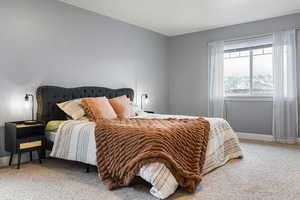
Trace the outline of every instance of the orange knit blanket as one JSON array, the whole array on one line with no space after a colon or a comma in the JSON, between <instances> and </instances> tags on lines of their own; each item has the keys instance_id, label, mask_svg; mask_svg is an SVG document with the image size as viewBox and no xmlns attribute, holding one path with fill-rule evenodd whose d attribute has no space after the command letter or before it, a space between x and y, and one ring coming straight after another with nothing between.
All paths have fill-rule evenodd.
<instances>
[{"instance_id":1,"label":"orange knit blanket","mask_svg":"<svg viewBox=\"0 0 300 200\"><path fill-rule=\"evenodd\" d=\"M209 122L201 117L196 119L124 119L102 120L97 121L95 134L97 154L97 167L103 182L108 185L109 189L114 189L123 186L127 186L138 173L140 169L143 165L155 162L159 162L164 163L174 176L180 186L190 192L194 191L202 178L201 174L204 163L210 128Z\"/></svg>"}]
</instances>

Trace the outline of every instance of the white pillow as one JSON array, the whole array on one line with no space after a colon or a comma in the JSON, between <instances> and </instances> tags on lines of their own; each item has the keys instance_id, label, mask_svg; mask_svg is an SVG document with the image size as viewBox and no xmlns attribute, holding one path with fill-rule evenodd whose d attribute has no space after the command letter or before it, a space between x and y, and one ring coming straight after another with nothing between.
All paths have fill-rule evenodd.
<instances>
[{"instance_id":1,"label":"white pillow","mask_svg":"<svg viewBox=\"0 0 300 200\"><path fill-rule=\"evenodd\" d=\"M138 105L131 101L130 100L130 105L132 105L133 109L137 116L143 115L146 114Z\"/></svg>"}]
</instances>

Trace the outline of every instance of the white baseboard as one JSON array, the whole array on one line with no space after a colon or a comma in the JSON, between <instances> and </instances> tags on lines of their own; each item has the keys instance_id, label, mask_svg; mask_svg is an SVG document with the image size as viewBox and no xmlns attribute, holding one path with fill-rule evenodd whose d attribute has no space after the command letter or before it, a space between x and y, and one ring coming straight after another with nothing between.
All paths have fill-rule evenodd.
<instances>
[{"instance_id":1,"label":"white baseboard","mask_svg":"<svg viewBox=\"0 0 300 200\"><path fill-rule=\"evenodd\" d=\"M268 135L253 133L240 132L236 132L239 139L244 139L258 141L271 142L275 142L274 137L272 135ZM300 144L300 138L297 139L297 144Z\"/></svg>"},{"instance_id":2,"label":"white baseboard","mask_svg":"<svg viewBox=\"0 0 300 200\"><path fill-rule=\"evenodd\" d=\"M3 167L8 166L9 162L10 156L3 156L5 157L0 157L0 167ZM30 158L29 153L22 153L21 159L21 163L29 162ZM14 154L13 160L12 161L12 165L16 165L17 163L18 154ZM34 160L38 159L38 156L34 154L36 153L34 151L33 153L33 158Z\"/></svg>"},{"instance_id":3,"label":"white baseboard","mask_svg":"<svg viewBox=\"0 0 300 200\"><path fill-rule=\"evenodd\" d=\"M10 164L9 163L10 156L3 156L5 157L0 157L0 167L6 167ZM29 152L26 152L22 153L21 159L21 163L25 163L30 161L30 156ZM12 166L16 166L18 157L18 154L14 154L14 156L12 162ZM36 151L33 151L33 160L38 160L38 156ZM49 154L49 153L47 150L46 154L46 158Z\"/></svg>"},{"instance_id":4,"label":"white baseboard","mask_svg":"<svg viewBox=\"0 0 300 200\"><path fill-rule=\"evenodd\" d=\"M257 141L274 142L274 139L272 135L268 135L253 133L240 132L236 132L239 139L255 140Z\"/></svg>"}]
</instances>

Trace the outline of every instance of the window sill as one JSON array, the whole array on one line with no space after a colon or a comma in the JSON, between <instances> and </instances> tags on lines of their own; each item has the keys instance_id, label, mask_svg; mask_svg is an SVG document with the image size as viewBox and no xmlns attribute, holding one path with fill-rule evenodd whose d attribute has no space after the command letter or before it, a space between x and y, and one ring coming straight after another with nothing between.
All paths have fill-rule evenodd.
<instances>
[{"instance_id":1,"label":"window sill","mask_svg":"<svg viewBox=\"0 0 300 200\"><path fill-rule=\"evenodd\" d=\"M267 96L227 96L229 97L224 97L224 100L227 101L258 101L263 102L261 101L266 102L273 102L273 97Z\"/></svg>"}]
</instances>

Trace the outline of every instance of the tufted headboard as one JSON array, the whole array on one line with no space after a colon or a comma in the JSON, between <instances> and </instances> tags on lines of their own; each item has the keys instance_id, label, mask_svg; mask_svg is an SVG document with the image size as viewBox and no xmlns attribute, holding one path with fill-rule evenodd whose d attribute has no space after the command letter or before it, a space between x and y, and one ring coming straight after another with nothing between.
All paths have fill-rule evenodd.
<instances>
[{"instance_id":1,"label":"tufted headboard","mask_svg":"<svg viewBox=\"0 0 300 200\"><path fill-rule=\"evenodd\" d=\"M98 97L105 96L108 98L113 98L119 96L125 95L133 101L134 96L134 92L132 88L113 89L102 87L87 87L67 88L52 86L42 86L37 89L36 93L37 101L37 120L42 121L46 123L51 120L62 120L66 119L66 114L61 110L60 110L56 104L62 102L79 98L90 97Z\"/></svg>"}]
</instances>

